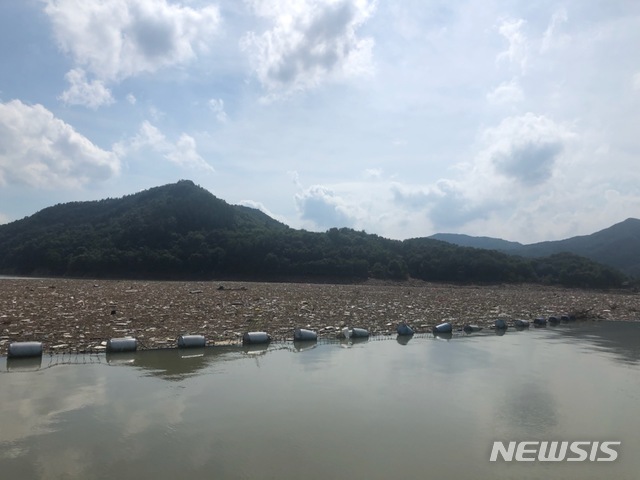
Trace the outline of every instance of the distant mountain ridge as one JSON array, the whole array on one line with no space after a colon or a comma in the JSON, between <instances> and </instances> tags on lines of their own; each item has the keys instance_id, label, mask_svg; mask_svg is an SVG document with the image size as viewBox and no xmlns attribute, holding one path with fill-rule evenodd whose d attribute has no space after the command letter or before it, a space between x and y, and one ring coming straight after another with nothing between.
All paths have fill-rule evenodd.
<instances>
[{"instance_id":1,"label":"distant mountain ridge","mask_svg":"<svg viewBox=\"0 0 640 480\"><path fill-rule=\"evenodd\" d=\"M322 233L293 229L256 209L229 204L191 181L183 180L176 183L153 188L120 198L61 204L46 208L28 217L0 226L0 274L108 278L187 279L238 278L254 280L353 282L371 278L401 280L409 278L438 282L475 283L538 283L601 288L620 287L626 279L620 271L574 254L559 254L539 259L508 255L497 251L463 247L428 238L398 241L347 228L332 228Z\"/></svg>"},{"instance_id":2,"label":"distant mountain ridge","mask_svg":"<svg viewBox=\"0 0 640 480\"><path fill-rule=\"evenodd\" d=\"M518 255L531 258L542 257L564 252L568 252L585 257L597 262L614 267L631 276L640 277L640 220L635 218L629 218L619 223L589 235L578 236L556 241L547 241L530 244L523 244L490 237L477 237L461 234L439 233L428 237L461 246L494 250L513 255Z\"/></svg>"}]
</instances>

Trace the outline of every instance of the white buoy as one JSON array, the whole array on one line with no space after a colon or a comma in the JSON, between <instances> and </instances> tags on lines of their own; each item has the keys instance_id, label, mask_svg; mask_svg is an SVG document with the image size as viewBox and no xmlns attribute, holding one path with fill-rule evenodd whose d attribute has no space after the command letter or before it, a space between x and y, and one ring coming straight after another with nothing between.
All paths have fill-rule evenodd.
<instances>
[{"instance_id":1,"label":"white buoy","mask_svg":"<svg viewBox=\"0 0 640 480\"><path fill-rule=\"evenodd\" d=\"M180 335L177 340L177 344L178 348L200 348L205 347L206 343L206 339L205 339L204 335Z\"/></svg>"},{"instance_id":2,"label":"white buoy","mask_svg":"<svg viewBox=\"0 0 640 480\"><path fill-rule=\"evenodd\" d=\"M448 333L452 332L452 324L448 322L445 322L433 327L433 333Z\"/></svg>"},{"instance_id":3,"label":"white buoy","mask_svg":"<svg viewBox=\"0 0 640 480\"><path fill-rule=\"evenodd\" d=\"M354 338L368 338L369 336L369 331L365 329L361 328L353 328L351 331L351 337Z\"/></svg>"},{"instance_id":4,"label":"white buoy","mask_svg":"<svg viewBox=\"0 0 640 480\"><path fill-rule=\"evenodd\" d=\"M494 325L496 329L504 330L508 328L507 322L503 319L497 319L496 321L495 319Z\"/></svg>"},{"instance_id":5,"label":"white buoy","mask_svg":"<svg viewBox=\"0 0 640 480\"><path fill-rule=\"evenodd\" d=\"M315 331L307 329L296 328L294 331L294 341L317 341L317 334Z\"/></svg>"},{"instance_id":6,"label":"white buoy","mask_svg":"<svg viewBox=\"0 0 640 480\"><path fill-rule=\"evenodd\" d=\"M243 336L243 345L256 344L265 344L271 342L271 337L265 332L246 332Z\"/></svg>"},{"instance_id":7,"label":"white buoy","mask_svg":"<svg viewBox=\"0 0 640 480\"><path fill-rule=\"evenodd\" d=\"M133 352L137 350L137 340L132 337L125 337L123 338L112 338L107 341L106 350L108 352Z\"/></svg>"},{"instance_id":8,"label":"white buoy","mask_svg":"<svg viewBox=\"0 0 640 480\"><path fill-rule=\"evenodd\" d=\"M410 336L414 335L415 331L405 322L403 322L397 325L397 334L401 336Z\"/></svg>"},{"instance_id":9,"label":"white buoy","mask_svg":"<svg viewBox=\"0 0 640 480\"><path fill-rule=\"evenodd\" d=\"M13 342L9 344L7 356L10 358L19 358L38 357L42 356L43 351L42 342L32 341L25 342Z\"/></svg>"}]
</instances>

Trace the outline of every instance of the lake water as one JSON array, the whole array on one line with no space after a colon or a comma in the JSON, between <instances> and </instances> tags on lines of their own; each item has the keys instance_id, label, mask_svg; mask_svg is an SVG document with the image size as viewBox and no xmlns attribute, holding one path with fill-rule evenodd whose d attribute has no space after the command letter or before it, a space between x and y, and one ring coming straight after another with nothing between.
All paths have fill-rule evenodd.
<instances>
[{"instance_id":1,"label":"lake water","mask_svg":"<svg viewBox=\"0 0 640 480\"><path fill-rule=\"evenodd\" d=\"M255 479L614 479L637 479L640 471L640 431L637 412L640 404L640 324L617 322L580 322L553 328L454 336L450 339L423 337L404 342L388 339L355 344L324 343L308 349L282 344L252 351L215 347L200 351L145 351L123 356L45 356L40 363L0 360L0 471L6 479L174 479L178 478ZM620 441L615 462L524 462L488 461L494 441Z\"/></svg>"}]
</instances>

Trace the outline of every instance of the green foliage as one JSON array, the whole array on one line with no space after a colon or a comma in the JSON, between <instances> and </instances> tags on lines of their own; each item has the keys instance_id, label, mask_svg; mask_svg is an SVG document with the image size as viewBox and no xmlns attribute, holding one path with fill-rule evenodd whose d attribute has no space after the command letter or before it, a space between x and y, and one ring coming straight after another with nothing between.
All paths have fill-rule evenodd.
<instances>
[{"instance_id":1,"label":"green foliage","mask_svg":"<svg viewBox=\"0 0 640 480\"><path fill-rule=\"evenodd\" d=\"M230 205L188 180L120 198L91 202L76 202L47 208L30 217L0 227L0 272L8 274L132 278L206 278L237 276L265 279L303 278L351 281L371 278L402 280L412 277L429 281L454 282L540 282L585 287L608 287L620 285L625 279L619 272L574 255L561 254L543 259L527 259L486 250L461 247L431 239L413 239L400 242L346 228L332 228L323 234L291 229L255 209Z\"/></svg>"}]
</instances>

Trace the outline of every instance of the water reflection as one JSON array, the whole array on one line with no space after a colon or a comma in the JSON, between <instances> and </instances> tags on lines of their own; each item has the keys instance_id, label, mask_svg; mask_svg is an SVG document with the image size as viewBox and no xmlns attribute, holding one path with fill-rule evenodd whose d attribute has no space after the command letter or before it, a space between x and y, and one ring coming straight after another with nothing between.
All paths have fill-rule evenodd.
<instances>
[{"instance_id":1,"label":"water reflection","mask_svg":"<svg viewBox=\"0 0 640 480\"><path fill-rule=\"evenodd\" d=\"M452 339L453 337L453 333L451 332L434 332L432 336L436 339L448 341Z\"/></svg>"},{"instance_id":2,"label":"water reflection","mask_svg":"<svg viewBox=\"0 0 640 480\"><path fill-rule=\"evenodd\" d=\"M530 377L521 382L516 381L507 385L505 391L498 417L504 431L511 432L511 436L518 439L526 437L530 438L543 439L558 425L558 413L555 398L544 381L534 381Z\"/></svg>"},{"instance_id":3,"label":"water reflection","mask_svg":"<svg viewBox=\"0 0 640 480\"><path fill-rule=\"evenodd\" d=\"M302 352L313 349L317 347L317 340L312 340L308 341L294 341L294 343L293 343L295 351L300 352Z\"/></svg>"},{"instance_id":4,"label":"water reflection","mask_svg":"<svg viewBox=\"0 0 640 480\"><path fill-rule=\"evenodd\" d=\"M583 334L566 329L514 331L500 338L493 333L440 337L418 336L403 344L396 338L344 343L315 343L252 348L218 347L193 350L148 351L104 357L101 363L25 371L0 358L0 469L7 478L135 478L172 479L199 475L205 478L390 478L557 478L564 479L635 478L640 465L638 436L632 420L640 397L639 368L614 355L594 355L605 341L613 349L609 333L585 323ZM606 465L568 465L553 468L537 463L524 465L487 462L493 440L574 440L579 438L621 440L625 449L618 463ZM637 339L637 327L619 334Z\"/></svg>"},{"instance_id":5,"label":"water reflection","mask_svg":"<svg viewBox=\"0 0 640 480\"><path fill-rule=\"evenodd\" d=\"M635 364L640 363L640 322L615 322L589 321L562 325L554 329L562 335L560 338L568 338L592 345L615 356L620 360L626 363Z\"/></svg>"},{"instance_id":6,"label":"water reflection","mask_svg":"<svg viewBox=\"0 0 640 480\"><path fill-rule=\"evenodd\" d=\"M42 366L42 357L34 357L30 358L7 358L6 363L7 371L12 372L16 372L35 371L39 370Z\"/></svg>"},{"instance_id":7,"label":"water reflection","mask_svg":"<svg viewBox=\"0 0 640 480\"><path fill-rule=\"evenodd\" d=\"M238 357L238 347L208 347L206 348L157 350L148 350L132 353L120 353L107 355L107 361L110 365L131 366L141 370L148 374L171 381L180 381L200 373L205 369L215 363L228 361Z\"/></svg>"}]
</instances>

